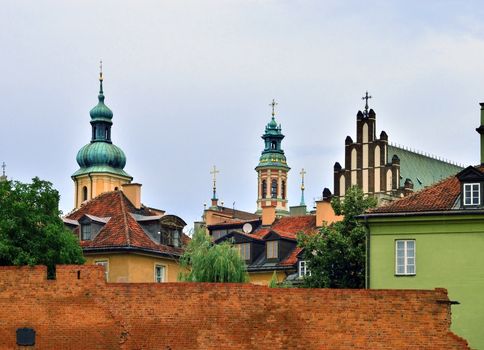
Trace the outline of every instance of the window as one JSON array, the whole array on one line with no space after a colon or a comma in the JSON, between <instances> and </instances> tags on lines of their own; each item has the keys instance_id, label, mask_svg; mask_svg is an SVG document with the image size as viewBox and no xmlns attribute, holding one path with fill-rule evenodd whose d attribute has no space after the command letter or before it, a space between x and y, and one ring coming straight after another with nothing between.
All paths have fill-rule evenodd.
<instances>
[{"instance_id":1,"label":"window","mask_svg":"<svg viewBox=\"0 0 484 350\"><path fill-rule=\"evenodd\" d=\"M81 240L91 240L91 224L89 223L87 224L81 224Z\"/></svg>"},{"instance_id":2,"label":"window","mask_svg":"<svg viewBox=\"0 0 484 350\"><path fill-rule=\"evenodd\" d=\"M268 241L266 244L266 255L267 259L274 259L278 258L278 242L276 241Z\"/></svg>"},{"instance_id":3,"label":"window","mask_svg":"<svg viewBox=\"0 0 484 350\"><path fill-rule=\"evenodd\" d=\"M307 266L307 262L302 260L300 260L298 266L298 275L301 279L302 278L306 276L311 276L311 274L310 270L308 270Z\"/></svg>"},{"instance_id":4,"label":"window","mask_svg":"<svg viewBox=\"0 0 484 350\"><path fill-rule=\"evenodd\" d=\"M478 183L474 183L470 184L464 184L464 205L480 205L480 184Z\"/></svg>"},{"instance_id":5,"label":"window","mask_svg":"<svg viewBox=\"0 0 484 350\"><path fill-rule=\"evenodd\" d=\"M154 272L154 280L156 283L160 283L165 282L165 271L166 269L164 265L156 264L155 263Z\"/></svg>"},{"instance_id":6,"label":"window","mask_svg":"<svg viewBox=\"0 0 484 350\"><path fill-rule=\"evenodd\" d=\"M271 185L271 198L277 198L277 180L273 179L275 180L272 180Z\"/></svg>"},{"instance_id":7,"label":"window","mask_svg":"<svg viewBox=\"0 0 484 350\"><path fill-rule=\"evenodd\" d=\"M396 275L416 275L415 246L415 240L396 240Z\"/></svg>"},{"instance_id":8,"label":"window","mask_svg":"<svg viewBox=\"0 0 484 350\"><path fill-rule=\"evenodd\" d=\"M286 195L285 192L285 188L286 186L285 181L282 181L281 191L281 195L282 199L285 199Z\"/></svg>"},{"instance_id":9,"label":"window","mask_svg":"<svg viewBox=\"0 0 484 350\"><path fill-rule=\"evenodd\" d=\"M82 192L83 190L83 196L82 194L83 201L86 201L88 196L88 191L86 186L84 186Z\"/></svg>"},{"instance_id":10,"label":"window","mask_svg":"<svg viewBox=\"0 0 484 350\"><path fill-rule=\"evenodd\" d=\"M237 244L236 246L242 259L246 260L250 260L250 243L244 243L242 244Z\"/></svg>"},{"instance_id":11,"label":"window","mask_svg":"<svg viewBox=\"0 0 484 350\"><path fill-rule=\"evenodd\" d=\"M104 268L105 275L105 279L108 283L109 279L109 261L106 259L102 259L104 260L95 260L94 264L97 265L103 266Z\"/></svg>"},{"instance_id":12,"label":"window","mask_svg":"<svg viewBox=\"0 0 484 350\"><path fill-rule=\"evenodd\" d=\"M266 180L263 180L262 183L262 198L266 198L267 194L267 184Z\"/></svg>"},{"instance_id":13,"label":"window","mask_svg":"<svg viewBox=\"0 0 484 350\"><path fill-rule=\"evenodd\" d=\"M174 247L179 247L180 245L180 233L178 229L175 229L173 232L173 243Z\"/></svg>"},{"instance_id":14,"label":"window","mask_svg":"<svg viewBox=\"0 0 484 350\"><path fill-rule=\"evenodd\" d=\"M276 141L272 141L271 144L271 148L272 150L276 150L277 148L277 143Z\"/></svg>"}]
</instances>

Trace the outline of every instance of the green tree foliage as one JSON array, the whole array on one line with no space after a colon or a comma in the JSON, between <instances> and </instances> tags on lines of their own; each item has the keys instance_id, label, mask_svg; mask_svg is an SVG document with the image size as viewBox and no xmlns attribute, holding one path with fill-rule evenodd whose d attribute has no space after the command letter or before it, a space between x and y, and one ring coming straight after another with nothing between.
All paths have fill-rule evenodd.
<instances>
[{"instance_id":1,"label":"green tree foliage","mask_svg":"<svg viewBox=\"0 0 484 350\"><path fill-rule=\"evenodd\" d=\"M51 182L43 181L36 177L31 184L26 184L16 181L6 181L0 182L0 265L47 265L50 277L52 275L56 264L80 264L84 263L82 251L76 238L64 225L60 217L60 212L58 208L59 194L52 186Z\"/></svg>"},{"instance_id":2,"label":"green tree foliage","mask_svg":"<svg viewBox=\"0 0 484 350\"><path fill-rule=\"evenodd\" d=\"M303 258L307 261L308 267L311 272L311 276L306 276L304 283L306 287L321 288L364 288L365 269L365 247L366 231L363 225L356 220L356 216L361 214L366 210L377 205L376 199L372 197L365 197L361 189L353 185L347 192L342 202L337 198L333 199L332 204L335 214L344 216L343 220L322 228L319 234L311 236L298 234L298 245L304 249Z\"/></svg>"},{"instance_id":3,"label":"green tree foliage","mask_svg":"<svg viewBox=\"0 0 484 350\"><path fill-rule=\"evenodd\" d=\"M193 282L233 282L237 283L248 282L248 276L244 262L235 248L230 242L224 242L220 244L213 244L209 236L202 230L198 230L194 234L183 255L180 260L181 266L188 272L180 274L179 280Z\"/></svg>"}]
</instances>

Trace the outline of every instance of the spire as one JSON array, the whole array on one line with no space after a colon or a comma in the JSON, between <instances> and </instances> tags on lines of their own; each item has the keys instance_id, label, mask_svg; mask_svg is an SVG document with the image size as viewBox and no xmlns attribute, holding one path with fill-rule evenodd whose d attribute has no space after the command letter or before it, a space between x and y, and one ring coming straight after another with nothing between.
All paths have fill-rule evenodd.
<instances>
[{"instance_id":1,"label":"spire","mask_svg":"<svg viewBox=\"0 0 484 350\"><path fill-rule=\"evenodd\" d=\"M210 173L213 177L213 196L211 200L212 200L212 207L216 207L218 204L218 199L216 193L216 175L221 171L217 170L217 169L215 165L214 164L213 169Z\"/></svg>"},{"instance_id":2,"label":"spire","mask_svg":"<svg viewBox=\"0 0 484 350\"><path fill-rule=\"evenodd\" d=\"M6 181L7 179L5 169L6 169L6 165L5 162L2 162L2 166L1 164L2 170L2 176L0 176L0 181Z\"/></svg>"},{"instance_id":3,"label":"spire","mask_svg":"<svg viewBox=\"0 0 484 350\"><path fill-rule=\"evenodd\" d=\"M104 101L103 88L103 73L102 68L103 70L102 60L100 60L100 67L99 65L100 70L99 77L100 87L99 94L98 98L100 102Z\"/></svg>"},{"instance_id":4,"label":"spire","mask_svg":"<svg viewBox=\"0 0 484 350\"><path fill-rule=\"evenodd\" d=\"M305 188L304 183L304 177L306 173L305 169L303 167L300 173L301 177L301 199L300 206L305 206L304 193Z\"/></svg>"}]
</instances>

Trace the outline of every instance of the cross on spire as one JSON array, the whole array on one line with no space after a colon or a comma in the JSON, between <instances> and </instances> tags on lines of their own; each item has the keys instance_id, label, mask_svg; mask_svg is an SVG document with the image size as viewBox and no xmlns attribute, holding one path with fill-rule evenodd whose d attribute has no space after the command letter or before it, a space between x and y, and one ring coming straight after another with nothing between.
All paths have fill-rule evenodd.
<instances>
[{"instance_id":1,"label":"cross on spire","mask_svg":"<svg viewBox=\"0 0 484 350\"><path fill-rule=\"evenodd\" d=\"M215 165L214 164L213 169L210 173L213 177L213 199L216 199L216 175L221 171L217 170L217 169Z\"/></svg>"},{"instance_id":2,"label":"cross on spire","mask_svg":"<svg viewBox=\"0 0 484 350\"><path fill-rule=\"evenodd\" d=\"M364 115L367 116L368 116L368 108L369 110L368 100L372 98L372 96L369 96L368 92L367 90L364 97L362 97L362 100L365 100L365 110Z\"/></svg>"},{"instance_id":3,"label":"cross on spire","mask_svg":"<svg viewBox=\"0 0 484 350\"><path fill-rule=\"evenodd\" d=\"M6 166L5 162L2 162L2 166L1 164L3 176L4 178L6 175L6 171L5 173Z\"/></svg>"},{"instance_id":4,"label":"cross on spire","mask_svg":"<svg viewBox=\"0 0 484 350\"><path fill-rule=\"evenodd\" d=\"M301 177L301 200L300 205L303 206L305 205L304 195L304 191L305 187L304 184L304 179L306 172L304 168L303 167L300 173Z\"/></svg>"},{"instance_id":5,"label":"cross on spire","mask_svg":"<svg viewBox=\"0 0 484 350\"><path fill-rule=\"evenodd\" d=\"M273 99L271 103L271 104L268 105L272 107L272 116L274 119L275 113L275 106L279 104L274 100L276 99Z\"/></svg>"},{"instance_id":6,"label":"cross on spire","mask_svg":"<svg viewBox=\"0 0 484 350\"><path fill-rule=\"evenodd\" d=\"M100 71L100 79L102 82L103 78L103 63L101 59L100 62L100 67L99 65Z\"/></svg>"}]
</instances>

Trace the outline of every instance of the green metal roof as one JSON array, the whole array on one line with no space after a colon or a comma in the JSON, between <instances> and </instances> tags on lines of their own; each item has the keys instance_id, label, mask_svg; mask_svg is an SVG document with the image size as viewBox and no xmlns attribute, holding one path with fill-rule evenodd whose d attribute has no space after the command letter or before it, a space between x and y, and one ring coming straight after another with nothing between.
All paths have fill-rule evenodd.
<instances>
[{"instance_id":1,"label":"green metal roof","mask_svg":"<svg viewBox=\"0 0 484 350\"><path fill-rule=\"evenodd\" d=\"M394 155L398 156L400 160L400 186L403 186L406 179L409 178L413 183L415 192L443 179L456 174L463 169L461 166L434 158L395 146L388 145L387 162L390 163Z\"/></svg>"},{"instance_id":2,"label":"green metal roof","mask_svg":"<svg viewBox=\"0 0 484 350\"><path fill-rule=\"evenodd\" d=\"M131 176L122 169L119 169L104 165L99 165L97 166L92 166L78 169L72 176L73 177L93 173L108 173L125 177L128 177L132 179L132 176Z\"/></svg>"}]
</instances>

